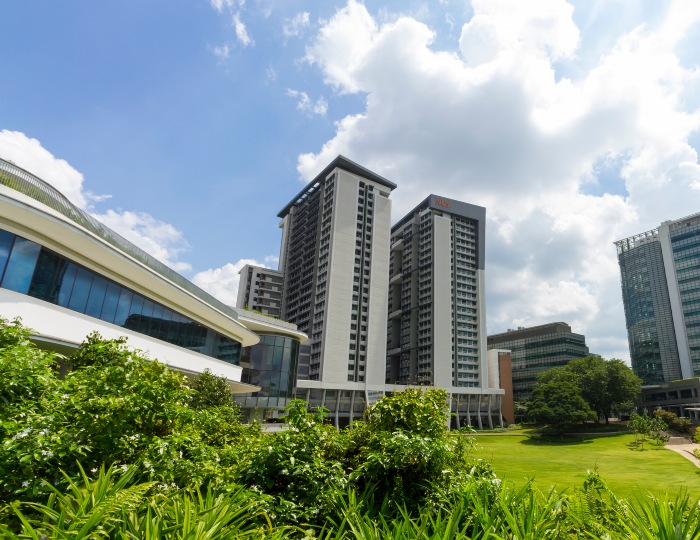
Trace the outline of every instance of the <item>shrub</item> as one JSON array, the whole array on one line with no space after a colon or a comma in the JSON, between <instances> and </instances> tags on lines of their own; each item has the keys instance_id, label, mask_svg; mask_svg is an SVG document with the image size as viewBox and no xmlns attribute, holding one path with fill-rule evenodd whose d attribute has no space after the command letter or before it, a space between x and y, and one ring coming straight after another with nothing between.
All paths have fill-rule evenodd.
<instances>
[{"instance_id":1,"label":"shrub","mask_svg":"<svg viewBox=\"0 0 700 540\"><path fill-rule=\"evenodd\" d=\"M661 409L657 409L654 413L654 416L663 420L670 430L683 434L688 434L691 432L692 424L687 418L679 418L675 413Z\"/></svg>"}]
</instances>

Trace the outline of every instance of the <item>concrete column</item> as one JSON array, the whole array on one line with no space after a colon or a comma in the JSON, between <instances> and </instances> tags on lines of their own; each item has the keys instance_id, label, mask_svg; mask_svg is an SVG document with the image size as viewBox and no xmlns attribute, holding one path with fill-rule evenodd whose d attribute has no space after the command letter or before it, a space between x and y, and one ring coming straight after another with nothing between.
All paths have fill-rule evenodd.
<instances>
[{"instance_id":1,"label":"concrete column","mask_svg":"<svg viewBox=\"0 0 700 540\"><path fill-rule=\"evenodd\" d=\"M498 403L499 419L500 423L500 427L503 428L504 427L503 423L502 404L502 397L504 396L498 395L497 397Z\"/></svg>"},{"instance_id":2,"label":"concrete column","mask_svg":"<svg viewBox=\"0 0 700 540\"><path fill-rule=\"evenodd\" d=\"M354 408L355 394L355 390L351 390L350 414L350 422L351 424L354 420Z\"/></svg>"},{"instance_id":3,"label":"concrete column","mask_svg":"<svg viewBox=\"0 0 700 540\"><path fill-rule=\"evenodd\" d=\"M458 431L461 428L460 419L460 394L456 394L456 427Z\"/></svg>"},{"instance_id":4,"label":"concrete column","mask_svg":"<svg viewBox=\"0 0 700 540\"><path fill-rule=\"evenodd\" d=\"M479 394L478 399L477 412L477 416L478 426L480 430L483 429L482 420L482 415L481 411L482 403L482 396L483 395Z\"/></svg>"},{"instance_id":5,"label":"concrete column","mask_svg":"<svg viewBox=\"0 0 700 540\"><path fill-rule=\"evenodd\" d=\"M468 426L470 427L472 426L471 417L471 394L467 394L467 418Z\"/></svg>"}]
</instances>

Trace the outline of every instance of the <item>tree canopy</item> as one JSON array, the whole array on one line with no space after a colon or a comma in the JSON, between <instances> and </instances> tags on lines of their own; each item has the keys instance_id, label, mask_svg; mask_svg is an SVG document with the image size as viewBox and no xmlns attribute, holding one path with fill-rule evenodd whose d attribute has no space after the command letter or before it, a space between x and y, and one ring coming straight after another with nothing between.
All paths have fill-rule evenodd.
<instances>
[{"instance_id":1,"label":"tree canopy","mask_svg":"<svg viewBox=\"0 0 700 540\"><path fill-rule=\"evenodd\" d=\"M592 419L595 415L581 395L580 389L572 382L564 380L560 380L543 383L538 383L533 391L533 398L528 409L528 416L534 423L548 426L557 433L563 433L566 428L573 424Z\"/></svg>"},{"instance_id":2,"label":"tree canopy","mask_svg":"<svg viewBox=\"0 0 700 540\"><path fill-rule=\"evenodd\" d=\"M603 417L607 423L609 418L620 408L626 404L637 400L641 392L641 381L623 361L618 359L607 360L599 356L593 355L572 360L564 366L551 369L541 374L538 378L538 385L566 381L575 384L579 389L581 395L588 405L596 413L596 423Z\"/></svg>"}]
</instances>

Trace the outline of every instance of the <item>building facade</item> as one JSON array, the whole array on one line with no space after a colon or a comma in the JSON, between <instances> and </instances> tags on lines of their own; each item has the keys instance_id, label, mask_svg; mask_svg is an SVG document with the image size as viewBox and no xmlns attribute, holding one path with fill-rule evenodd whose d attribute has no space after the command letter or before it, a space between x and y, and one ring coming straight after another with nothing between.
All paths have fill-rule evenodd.
<instances>
[{"instance_id":1,"label":"building facade","mask_svg":"<svg viewBox=\"0 0 700 540\"><path fill-rule=\"evenodd\" d=\"M239 271L240 279L236 307L258 312L276 318L281 318L282 291L284 282L283 274L276 270L247 264Z\"/></svg>"},{"instance_id":2,"label":"building facade","mask_svg":"<svg viewBox=\"0 0 700 540\"><path fill-rule=\"evenodd\" d=\"M298 380L318 381L336 388L354 388L353 383L360 383L359 388L364 388L364 383L383 383L386 342L384 331L387 314L386 300L389 275L389 238L391 206L389 195L396 185L340 155L300 192L279 214L283 233L279 267L285 276L281 318L298 325L299 330L309 335L309 355L299 367Z\"/></svg>"},{"instance_id":3,"label":"building facade","mask_svg":"<svg viewBox=\"0 0 700 540\"><path fill-rule=\"evenodd\" d=\"M572 333L570 326L563 322L556 322L528 328L521 327L516 330L508 330L507 332L488 336L487 341L489 349L511 350L513 397L516 402L530 400L538 374L554 367L566 365L570 360L587 356L589 352L584 335Z\"/></svg>"},{"instance_id":4,"label":"building facade","mask_svg":"<svg viewBox=\"0 0 700 540\"><path fill-rule=\"evenodd\" d=\"M33 329L32 339L40 345L69 354L94 330L106 338L127 337L130 346L144 351L171 367L188 374L197 375L207 369L226 378L234 391L249 392L258 388L241 382L240 348L257 344L260 338L240 322L235 311L212 297L178 274L100 223L87 213L76 207L49 184L9 162L0 160L0 316L10 320L20 316L24 324Z\"/></svg>"},{"instance_id":5,"label":"building facade","mask_svg":"<svg viewBox=\"0 0 700 540\"><path fill-rule=\"evenodd\" d=\"M663 222L659 228L615 242L621 274L622 292L632 367L636 374L642 378L645 385L654 385L676 380L700 376L700 213L676 220Z\"/></svg>"},{"instance_id":6,"label":"building facade","mask_svg":"<svg viewBox=\"0 0 700 540\"><path fill-rule=\"evenodd\" d=\"M392 228L387 343L386 382L403 385L412 384L451 387L488 388L488 377L485 330L484 259L485 208L434 195L430 195Z\"/></svg>"},{"instance_id":7,"label":"building facade","mask_svg":"<svg viewBox=\"0 0 700 540\"><path fill-rule=\"evenodd\" d=\"M238 356L242 374L241 381L259 390L236 394L235 400L241 408L244 421L264 421L275 418L279 418L294 396L299 355L307 339L306 335L298 331L296 325L258 313L236 308L239 321L259 336L260 340L257 344L241 348Z\"/></svg>"}]
</instances>

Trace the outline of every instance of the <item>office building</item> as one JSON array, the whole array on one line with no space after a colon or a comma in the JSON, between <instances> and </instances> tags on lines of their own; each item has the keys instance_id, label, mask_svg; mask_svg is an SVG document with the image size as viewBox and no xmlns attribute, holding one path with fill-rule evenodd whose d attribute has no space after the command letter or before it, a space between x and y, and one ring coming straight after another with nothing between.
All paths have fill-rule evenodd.
<instances>
[{"instance_id":1,"label":"office building","mask_svg":"<svg viewBox=\"0 0 700 540\"><path fill-rule=\"evenodd\" d=\"M0 160L0 316L10 320L20 317L25 325L32 329L32 339L39 345L69 355L94 330L106 338L128 337L128 345L145 352L152 358L184 373L197 376L207 369L226 379L234 392L247 393L266 390L266 378L260 377L251 384L242 381L241 357L261 349L259 334L281 337L281 352L273 351L272 361L289 349L287 364L291 366L295 361L290 355L299 348L291 342L301 343L306 337L291 327L274 323L274 319L238 314L74 205L49 184L9 162Z\"/></svg>"},{"instance_id":2,"label":"office building","mask_svg":"<svg viewBox=\"0 0 700 540\"><path fill-rule=\"evenodd\" d=\"M386 382L403 385L412 384L436 386L444 388L457 387L488 388L488 370L485 335L484 254L485 208L431 194L392 227L389 296L388 348Z\"/></svg>"},{"instance_id":3,"label":"office building","mask_svg":"<svg viewBox=\"0 0 700 540\"><path fill-rule=\"evenodd\" d=\"M298 380L320 381L335 388L364 388L364 383L383 384L386 349L385 327L387 314L386 300L389 275L389 238L391 203L388 197L396 185L340 155L306 186L279 214L283 233L279 267L285 277L281 318L298 325L299 330L309 335L310 354L307 366L300 364Z\"/></svg>"},{"instance_id":4,"label":"office building","mask_svg":"<svg viewBox=\"0 0 700 540\"><path fill-rule=\"evenodd\" d=\"M520 327L516 330L508 330L507 332L488 336L487 343L489 348L511 350L513 395L515 402L530 400L538 374L551 368L566 365L570 360L587 356L589 352L584 335L572 333L570 326L563 322L557 322L526 328Z\"/></svg>"},{"instance_id":5,"label":"office building","mask_svg":"<svg viewBox=\"0 0 700 540\"><path fill-rule=\"evenodd\" d=\"M260 313L277 318L281 318L282 291L284 280L281 272L267 268L247 264L239 272L240 276L236 307Z\"/></svg>"},{"instance_id":6,"label":"office building","mask_svg":"<svg viewBox=\"0 0 700 540\"><path fill-rule=\"evenodd\" d=\"M700 376L700 213L673 221L665 221L658 228L615 242L621 274L622 292L632 367L637 375L642 378L644 385L656 385L676 380Z\"/></svg>"}]
</instances>

